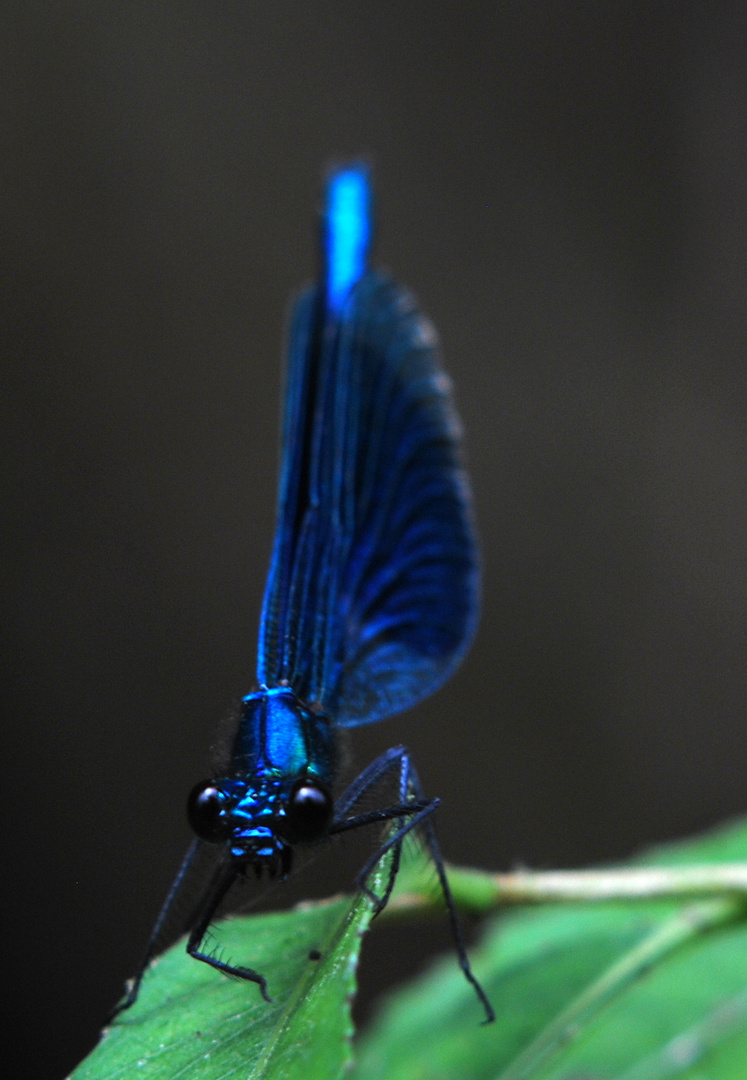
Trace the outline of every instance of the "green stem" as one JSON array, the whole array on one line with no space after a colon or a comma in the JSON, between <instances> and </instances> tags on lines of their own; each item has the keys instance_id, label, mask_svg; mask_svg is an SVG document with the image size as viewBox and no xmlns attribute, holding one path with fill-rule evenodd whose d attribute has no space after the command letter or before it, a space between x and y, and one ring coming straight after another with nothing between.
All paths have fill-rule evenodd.
<instances>
[{"instance_id":1,"label":"green stem","mask_svg":"<svg viewBox=\"0 0 747 1080\"><path fill-rule=\"evenodd\" d=\"M521 871L504 874L497 874L461 867L448 866L449 881L458 909L480 915L507 906L569 902L595 902L615 900L688 899L730 895L747 899L747 863L733 863L667 867L639 867L616 869L565 871ZM395 892L386 910L387 918L435 909L438 903L438 890L428 867L407 870L405 879Z\"/></svg>"}]
</instances>

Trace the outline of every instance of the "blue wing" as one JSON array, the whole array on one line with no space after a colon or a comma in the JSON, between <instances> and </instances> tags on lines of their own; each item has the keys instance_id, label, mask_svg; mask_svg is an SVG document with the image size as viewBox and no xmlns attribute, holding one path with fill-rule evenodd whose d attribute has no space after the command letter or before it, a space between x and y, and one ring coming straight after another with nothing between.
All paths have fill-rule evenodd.
<instances>
[{"instance_id":1,"label":"blue wing","mask_svg":"<svg viewBox=\"0 0 747 1080\"><path fill-rule=\"evenodd\" d=\"M328 188L326 270L323 284L301 296L295 308L290 332L277 531L264 603L259 645L258 680L268 686L287 684L308 704L318 706L344 727L370 722L407 708L434 690L451 673L467 648L477 620L478 571L469 492L459 450L459 425L450 397L450 383L440 367L435 330L418 312L411 297L391 280L364 268L369 231L367 175L361 168L334 175ZM341 227L334 215L337 179L352 172L363 180L344 242L357 254L338 259ZM355 211L365 219L355 225Z\"/></svg>"}]
</instances>

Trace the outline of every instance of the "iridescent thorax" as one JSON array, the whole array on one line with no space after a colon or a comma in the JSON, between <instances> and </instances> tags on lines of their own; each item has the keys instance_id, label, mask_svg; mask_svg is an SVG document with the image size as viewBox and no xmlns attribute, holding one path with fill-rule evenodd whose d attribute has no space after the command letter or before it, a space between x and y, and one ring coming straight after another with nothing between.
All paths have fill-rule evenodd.
<instances>
[{"instance_id":1,"label":"iridescent thorax","mask_svg":"<svg viewBox=\"0 0 747 1080\"><path fill-rule=\"evenodd\" d=\"M231 858L238 867L250 866L260 872L265 868L272 876L290 871L292 845L305 837L299 834L299 820L292 815L299 798L313 799L317 792L328 792L333 780L335 765L335 742L328 717L311 711L288 687L262 689L243 698L241 718L231 752L228 775L196 788L188 810L204 832L206 816L209 821L208 832L229 842ZM319 806L319 814L332 813L330 798ZM319 832L323 833L323 822L315 821Z\"/></svg>"}]
</instances>

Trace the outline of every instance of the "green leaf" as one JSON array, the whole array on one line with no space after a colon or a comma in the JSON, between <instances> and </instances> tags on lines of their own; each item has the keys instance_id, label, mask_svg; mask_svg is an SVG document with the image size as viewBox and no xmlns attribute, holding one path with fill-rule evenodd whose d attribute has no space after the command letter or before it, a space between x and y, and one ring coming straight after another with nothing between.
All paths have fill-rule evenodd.
<instances>
[{"instance_id":1,"label":"green leaf","mask_svg":"<svg viewBox=\"0 0 747 1080\"><path fill-rule=\"evenodd\" d=\"M498 1018L494 1025L478 1027L474 999L452 960L443 963L416 984L390 997L376 1022L360 1041L358 1061L350 1080L478 1080L743 1080L747 1075L747 928L744 898L726 895L707 899L566 904L522 910L497 920L480 950L473 954L474 968L492 1000ZM640 865L680 865L747 860L747 822L742 821L695 840L655 849L636 862Z\"/></svg>"},{"instance_id":2,"label":"green leaf","mask_svg":"<svg viewBox=\"0 0 747 1080\"><path fill-rule=\"evenodd\" d=\"M509 1080L742 1080L747 1076L747 930L744 894L725 893L707 898L564 904L522 909L499 919L472 960L499 1017L494 1025L480 1026L480 1007L451 956L428 977L390 999L378 1021L362 1039L352 1080L439 1080L443 1078ZM75 1080L130 1077L273 1077L333 1080L350 1065L352 1028L349 1009L361 937L372 917L368 900L361 896L305 906L290 912L231 920L221 925L221 943L228 957L247 961L267 975L275 1005L266 1005L255 986L227 978L187 957L182 942L160 958L144 982L137 1004L117 1020L102 1043L74 1074ZM632 865L675 866L747 862L747 820L695 840L652 850ZM454 870L452 877L460 906L477 911L496 901L495 879L475 871ZM392 917L429 905L421 864L415 863L402 874L388 911Z\"/></svg>"},{"instance_id":3,"label":"green leaf","mask_svg":"<svg viewBox=\"0 0 747 1080\"><path fill-rule=\"evenodd\" d=\"M232 1077L255 1078L303 1077L307 1080L334 1080L351 1060L352 1023L350 1010L361 938L371 918L371 903L363 895L306 905L287 912L230 919L220 924L221 954L247 962L266 975L274 1004L266 1004L255 985L225 976L188 956L183 940L159 958L145 978L137 1002L118 1017L98 1046L71 1076L76 1080L112 1080L136 1075L144 1080Z\"/></svg>"}]
</instances>

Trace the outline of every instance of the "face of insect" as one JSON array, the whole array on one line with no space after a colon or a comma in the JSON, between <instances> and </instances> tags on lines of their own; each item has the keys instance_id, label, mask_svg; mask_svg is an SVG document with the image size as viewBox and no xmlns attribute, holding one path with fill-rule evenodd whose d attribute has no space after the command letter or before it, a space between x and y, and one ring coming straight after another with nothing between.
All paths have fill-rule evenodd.
<instances>
[{"instance_id":1,"label":"face of insect","mask_svg":"<svg viewBox=\"0 0 747 1080\"><path fill-rule=\"evenodd\" d=\"M240 867L252 867L259 876L265 871L270 877L289 874L291 866L293 845L311 843L325 835L332 820L333 800L324 783L311 774L290 781L276 775L267 774L250 785L243 781L224 778L201 782L191 791L187 804L187 815L191 826L198 837L210 843L229 845L231 858Z\"/></svg>"}]
</instances>

